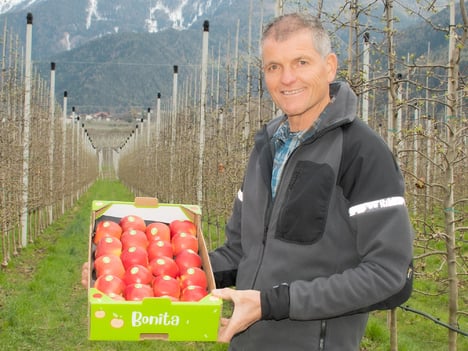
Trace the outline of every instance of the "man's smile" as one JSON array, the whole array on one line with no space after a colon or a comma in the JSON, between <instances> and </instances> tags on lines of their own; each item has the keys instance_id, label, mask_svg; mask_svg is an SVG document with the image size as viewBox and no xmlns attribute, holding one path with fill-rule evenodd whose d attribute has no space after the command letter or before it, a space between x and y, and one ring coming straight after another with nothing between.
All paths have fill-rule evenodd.
<instances>
[{"instance_id":1,"label":"man's smile","mask_svg":"<svg viewBox=\"0 0 468 351\"><path fill-rule=\"evenodd\" d=\"M298 94L304 91L304 88L299 88L301 89L289 90L283 90L280 92L284 95L293 95Z\"/></svg>"}]
</instances>

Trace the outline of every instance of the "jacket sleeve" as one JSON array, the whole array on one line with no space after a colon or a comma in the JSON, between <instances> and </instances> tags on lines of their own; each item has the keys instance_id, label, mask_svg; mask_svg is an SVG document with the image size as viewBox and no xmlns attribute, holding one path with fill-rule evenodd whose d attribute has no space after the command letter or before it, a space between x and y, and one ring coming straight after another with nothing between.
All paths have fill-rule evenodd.
<instances>
[{"instance_id":1,"label":"jacket sleeve","mask_svg":"<svg viewBox=\"0 0 468 351\"><path fill-rule=\"evenodd\" d=\"M412 260L412 230L404 198L404 180L392 154L382 139L366 126L360 124L361 127L351 126L347 132L344 128L344 144L341 167L338 180L344 195L349 200L349 220L356 236L356 248L360 261L354 266L327 277L320 277L310 281L292 281L289 289L290 299L289 318L301 320L328 318L351 313L375 304L386 299L400 291L405 284L409 266Z\"/></svg>"},{"instance_id":2,"label":"jacket sleeve","mask_svg":"<svg viewBox=\"0 0 468 351\"><path fill-rule=\"evenodd\" d=\"M241 216L242 190L239 190L234 202L232 214L225 228L226 239L224 244L213 251L209 254L217 289L219 288L235 286L237 274L237 267L242 256L241 235L240 231L241 225Z\"/></svg>"}]
</instances>

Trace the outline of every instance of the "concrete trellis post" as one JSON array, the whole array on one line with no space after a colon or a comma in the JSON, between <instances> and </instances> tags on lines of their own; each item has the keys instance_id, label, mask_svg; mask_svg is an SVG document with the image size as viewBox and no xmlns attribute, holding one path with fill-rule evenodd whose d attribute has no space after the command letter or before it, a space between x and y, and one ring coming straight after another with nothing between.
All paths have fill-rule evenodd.
<instances>
[{"instance_id":1,"label":"concrete trellis post","mask_svg":"<svg viewBox=\"0 0 468 351\"><path fill-rule=\"evenodd\" d=\"M54 160L55 126L55 69L56 65L55 62L51 62L50 83L49 106L49 170L49 197L50 201L49 210L49 223L52 223L53 219L53 204L54 200L53 193L54 193L53 188L54 166L53 168Z\"/></svg>"},{"instance_id":2,"label":"concrete trellis post","mask_svg":"<svg viewBox=\"0 0 468 351\"><path fill-rule=\"evenodd\" d=\"M14 61L13 76L17 77L18 73L19 67L22 67L20 61L22 60L15 59ZM19 50L18 48L19 46L19 37L17 33L16 35L14 48L10 48L10 55L12 55L12 51L14 50L16 56ZM12 120L16 120L17 116L17 110L18 109L14 108L11 110L12 116ZM12 88L15 89L17 88L18 84L16 80L15 79L12 85ZM13 105L13 106L17 107L17 105L16 101ZM22 68L20 71L22 72Z\"/></svg>"},{"instance_id":3,"label":"concrete trellis post","mask_svg":"<svg viewBox=\"0 0 468 351\"><path fill-rule=\"evenodd\" d=\"M420 121L419 114L419 110L417 106L415 106L414 111L414 115L413 128L419 128ZM413 148L415 152L415 155L418 155L419 150L418 137L417 133L414 133L413 140ZM418 157L414 155L413 162L413 170L414 174L418 175L419 174L418 169Z\"/></svg>"},{"instance_id":4,"label":"concrete trellis post","mask_svg":"<svg viewBox=\"0 0 468 351\"><path fill-rule=\"evenodd\" d=\"M204 160L205 138L205 124L206 102L207 76L208 47L209 29L209 21L204 21L203 26L203 34L202 55L201 78L201 90L200 94L201 98L200 103L200 119L199 142L199 159L198 166L197 189L197 200L199 205L203 204L202 203L203 197L203 166Z\"/></svg>"},{"instance_id":5,"label":"concrete trellis post","mask_svg":"<svg viewBox=\"0 0 468 351\"><path fill-rule=\"evenodd\" d=\"M155 141L154 143L154 147L156 151L154 154L154 168L157 170L159 166L159 161L158 154L160 143L161 119L161 94L162 93L158 92L157 97L156 104L155 129L154 135L153 137Z\"/></svg>"},{"instance_id":6,"label":"concrete trellis post","mask_svg":"<svg viewBox=\"0 0 468 351\"><path fill-rule=\"evenodd\" d=\"M170 166L169 164L170 170L170 184L174 184L174 162L175 154L176 134L177 124L176 126L177 118L177 95L178 87L177 89L178 81L178 66L174 64L173 69L173 87L172 106L172 110L171 117L172 115L171 126L171 139ZM175 199L171 198L171 202Z\"/></svg>"},{"instance_id":7,"label":"concrete trellis post","mask_svg":"<svg viewBox=\"0 0 468 351\"><path fill-rule=\"evenodd\" d=\"M22 138L23 156L22 181L22 201L20 218L21 216L21 243L22 247L27 247L28 229L28 207L29 167L30 130L31 106L31 72L32 74L31 65L32 37L32 31L33 17L31 13L27 13L26 43L25 62L25 73L24 77L25 87L24 105L23 128Z\"/></svg>"},{"instance_id":8,"label":"concrete trellis post","mask_svg":"<svg viewBox=\"0 0 468 351\"><path fill-rule=\"evenodd\" d=\"M85 170L82 163L83 149L83 142L82 142L84 127L84 123L81 122L81 118L78 113L76 117L77 122L76 139L77 137L76 144L77 149L76 154L76 158L75 162L76 166L75 179L76 179L75 184L75 200L78 201L80 196L81 191L80 187L81 187L80 181L81 177L81 173Z\"/></svg>"},{"instance_id":9,"label":"concrete trellis post","mask_svg":"<svg viewBox=\"0 0 468 351\"><path fill-rule=\"evenodd\" d=\"M62 215L65 211L65 178L66 158L66 129L67 107L67 91L64 91L63 99L62 128Z\"/></svg>"},{"instance_id":10,"label":"concrete trellis post","mask_svg":"<svg viewBox=\"0 0 468 351\"><path fill-rule=\"evenodd\" d=\"M284 0L276 0L275 13L276 18L278 16L283 15L284 11Z\"/></svg>"},{"instance_id":11,"label":"concrete trellis post","mask_svg":"<svg viewBox=\"0 0 468 351\"><path fill-rule=\"evenodd\" d=\"M159 145L159 141L161 128L161 94L159 91L157 95L156 110L156 131L155 135L156 139L156 145Z\"/></svg>"},{"instance_id":12,"label":"concrete trellis post","mask_svg":"<svg viewBox=\"0 0 468 351\"><path fill-rule=\"evenodd\" d=\"M362 96L362 118L364 122L368 124L369 121L368 117L369 113L369 82L370 60L369 56L370 50L370 36L368 32L364 33L364 37L363 64L363 70L364 90Z\"/></svg>"},{"instance_id":13,"label":"concrete trellis post","mask_svg":"<svg viewBox=\"0 0 468 351\"><path fill-rule=\"evenodd\" d=\"M2 79L0 81L5 82L6 62L6 52L7 44L6 46L7 40L7 18L5 18L4 25L2 47L2 75L1 73ZM3 96L4 94L4 84L2 84L0 88L0 95ZM7 119L3 116L3 120ZM10 41L10 47L11 45L11 39Z\"/></svg>"},{"instance_id":14,"label":"concrete trellis post","mask_svg":"<svg viewBox=\"0 0 468 351\"><path fill-rule=\"evenodd\" d=\"M99 176L102 180L103 176L103 153L102 149L98 149L97 152L98 162Z\"/></svg>"},{"instance_id":15,"label":"concrete trellis post","mask_svg":"<svg viewBox=\"0 0 468 351\"><path fill-rule=\"evenodd\" d=\"M234 126L237 125L237 121L238 117L237 115L238 95L238 91L237 87L239 75L239 40L240 24L240 20L238 20L237 25L235 43L234 66L233 89L233 98L234 104L232 114L234 120L233 123ZM236 130L235 132L235 128L233 128L233 136L235 136Z\"/></svg>"},{"instance_id":16,"label":"concrete trellis post","mask_svg":"<svg viewBox=\"0 0 468 351\"><path fill-rule=\"evenodd\" d=\"M400 72L397 75L397 98L398 108L397 112L396 129L396 135L398 136L398 140L402 140L402 136L403 122L402 123L403 116L403 110L401 106L402 105L403 91L403 86L402 82L403 76Z\"/></svg>"},{"instance_id":17,"label":"concrete trellis post","mask_svg":"<svg viewBox=\"0 0 468 351\"><path fill-rule=\"evenodd\" d=\"M150 137L151 119L151 108L148 108L147 111L147 133L146 142L146 146L149 147L150 141Z\"/></svg>"},{"instance_id":18,"label":"concrete trellis post","mask_svg":"<svg viewBox=\"0 0 468 351\"><path fill-rule=\"evenodd\" d=\"M387 53L388 57L387 68L389 77L387 89L388 87L387 126L387 143L391 149L395 153L395 115L394 117L396 100L395 85L395 77L393 76L395 71L395 58L394 35L393 0L386 0L385 5L385 13L388 30L387 31Z\"/></svg>"},{"instance_id":19,"label":"concrete trellis post","mask_svg":"<svg viewBox=\"0 0 468 351\"><path fill-rule=\"evenodd\" d=\"M71 128L71 137L70 158L70 162L71 176L69 180L70 188L71 191L70 196L70 206L73 207L73 195L72 191L73 191L75 185L76 175L76 168L77 170L76 161L77 142L76 139L76 131L78 128L76 121L75 107L72 105Z\"/></svg>"},{"instance_id":20,"label":"concrete trellis post","mask_svg":"<svg viewBox=\"0 0 468 351\"><path fill-rule=\"evenodd\" d=\"M251 31L252 25L252 11L253 5L251 0L250 3L250 7L248 25L248 30L247 53L247 68L246 99L246 103L244 115L244 123L242 143L242 157L245 163L247 159L248 148L247 143L250 136L251 124L251 110L252 88L251 66L252 58L252 54L251 50L252 42L252 35Z\"/></svg>"}]
</instances>

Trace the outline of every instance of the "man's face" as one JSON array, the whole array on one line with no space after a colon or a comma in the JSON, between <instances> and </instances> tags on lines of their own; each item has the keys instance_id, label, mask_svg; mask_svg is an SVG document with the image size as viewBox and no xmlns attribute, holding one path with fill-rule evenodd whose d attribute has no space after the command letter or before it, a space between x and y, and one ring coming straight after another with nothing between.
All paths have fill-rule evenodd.
<instances>
[{"instance_id":1,"label":"man's face","mask_svg":"<svg viewBox=\"0 0 468 351\"><path fill-rule=\"evenodd\" d=\"M335 79L337 64L336 55L330 54L324 58L316 51L313 42L313 38L309 30L304 29L291 34L286 40L276 41L272 35L264 40L262 51L265 80L267 87L274 101L290 119L296 117L302 117L301 119L313 122L323 110L329 102L329 84Z\"/></svg>"}]
</instances>

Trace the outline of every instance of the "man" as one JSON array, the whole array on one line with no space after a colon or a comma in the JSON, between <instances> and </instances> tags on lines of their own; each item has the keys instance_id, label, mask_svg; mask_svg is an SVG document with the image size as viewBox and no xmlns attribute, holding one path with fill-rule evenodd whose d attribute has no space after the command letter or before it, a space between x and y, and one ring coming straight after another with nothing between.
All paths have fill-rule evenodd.
<instances>
[{"instance_id":1,"label":"man","mask_svg":"<svg viewBox=\"0 0 468 351\"><path fill-rule=\"evenodd\" d=\"M337 56L332 52L328 35L316 18L299 14L290 14L278 18L265 28L261 44L266 86L275 102L286 115L275 119L257 133L242 185L234 204L233 212L226 229L227 243L209 254L217 284L220 288L236 286L236 290L229 288L213 290L213 295L235 302L231 319L223 320L219 335L219 341L230 342L231 351L283 351L306 350L357 351L366 326L368 315L380 302L396 296L404 289L403 300L408 297L407 274L412 256L412 232L404 199L404 181L393 156L384 141L356 117L357 98L347 84L334 82L337 69ZM88 264L83 267L83 285L87 283Z\"/></svg>"},{"instance_id":2,"label":"man","mask_svg":"<svg viewBox=\"0 0 468 351\"><path fill-rule=\"evenodd\" d=\"M242 185L234 204L233 212L226 229L226 243L209 254L219 289L213 291L213 295L235 302L231 319L223 320L219 341L230 342L230 350L282 350L358 350L372 306L398 293L405 285L412 256L412 232L404 199L404 181L392 154L384 141L356 117L357 98L347 84L334 82L338 65L336 55L332 52L328 35L316 18L300 14L290 14L278 18L265 28L261 43L265 82L272 98L286 115L275 119L257 133Z\"/></svg>"}]
</instances>

